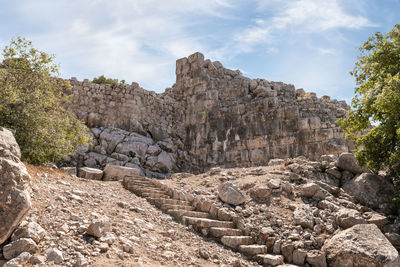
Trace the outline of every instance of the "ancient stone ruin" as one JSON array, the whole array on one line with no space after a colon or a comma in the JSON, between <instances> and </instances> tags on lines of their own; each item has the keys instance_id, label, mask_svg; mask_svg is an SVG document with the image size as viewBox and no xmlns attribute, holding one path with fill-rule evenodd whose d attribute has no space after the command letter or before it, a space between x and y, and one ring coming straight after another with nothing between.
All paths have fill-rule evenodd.
<instances>
[{"instance_id":1,"label":"ancient stone ruin","mask_svg":"<svg viewBox=\"0 0 400 267\"><path fill-rule=\"evenodd\" d=\"M196 53L186 58L176 60L176 83L161 94L145 90L136 83L131 85L121 84L95 84L85 80L81 82L72 77L72 102L70 107L91 128L95 141L93 145L80 149L85 155L85 166L103 168L108 164L139 168L143 175L151 177L165 177L178 170L196 172L203 171L215 166L231 167L266 165L270 159L303 156L314 158L324 154L339 154L348 150L348 145L341 132L335 124L335 120L345 116L349 108L344 101L331 100L328 96L318 97L313 93L307 93L302 89L296 89L293 85L259 79L250 79L243 76L239 70L234 71L223 67L219 61L205 60L201 53Z\"/></svg>"},{"instance_id":2,"label":"ancient stone ruin","mask_svg":"<svg viewBox=\"0 0 400 267\"><path fill-rule=\"evenodd\" d=\"M88 124L95 142L79 148L78 154L65 160L80 166L63 168L25 165L20 160L21 152L11 131L0 127L0 267L29 266L160 266L230 266L253 267L264 266L347 267L400 267L400 211L392 204L395 188L388 176L374 173L359 165L334 120L345 116L348 107L345 102L321 98L290 85L258 79L251 80L234 71L223 68L221 63L204 59L200 52L177 61L177 82L162 95L147 91L134 84L101 85L73 80L71 109Z\"/></svg>"}]
</instances>

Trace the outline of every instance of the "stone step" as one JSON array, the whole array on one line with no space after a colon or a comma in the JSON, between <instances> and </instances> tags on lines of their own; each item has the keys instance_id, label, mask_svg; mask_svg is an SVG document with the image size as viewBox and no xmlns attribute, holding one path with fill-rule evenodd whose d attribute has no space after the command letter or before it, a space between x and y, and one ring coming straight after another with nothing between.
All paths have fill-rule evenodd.
<instances>
[{"instance_id":1,"label":"stone step","mask_svg":"<svg viewBox=\"0 0 400 267\"><path fill-rule=\"evenodd\" d=\"M215 220L211 219L204 218L200 218L184 216L182 218L182 222L187 225L193 225L199 228L221 227L226 228L232 228L234 227L234 223L232 222Z\"/></svg>"},{"instance_id":2,"label":"stone step","mask_svg":"<svg viewBox=\"0 0 400 267\"><path fill-rule=\"evenodd\" d=\"M163 192L162 193L158 192L144 192L146 193L142 193L141 196L145 198L169 198L171 197Z\"/></svg>"},{"instance_id":3,"label":"stone step","mask_svg":"<svg viewBox=\"0 0 400 267\"><path fill-rule=\"evenodd\" d=\"M161 206L161 209L165 211L172 210L184 210L191 211L195 210L195 207L187 205L175 205L169 204L165 204Z\"/></svg>"},{"instance_id":4,"label":"stone step","mask_svg":"<svg viewBox=\"0 0 400 267\"><path fill-rule=\"evenodd\" d=\"M166 212L174 217L179 219L180 217L184 216L202 218L208 218L210 217L209 213L196 211L178 210L174 209L172 210L167 210Z\"/></svg>"},{"instance_id":5,"label":"stone step","mask_svg":"<svg viewBox=\"0 0 400 267\"><path fill-rule=\"evenodd\" d=\"M130 188L130 191L136 194L137 195L141 196L143 192L142 188ZM155 187L153 190L157 190Z\"/></svg>"},{"instance_id":6,"label":"stone step","mask_svg":"<svg viewBox=\"0 0 400 267\"><path fill-rule=\"evenodd\" d=\"M167 193L163 190L158 188L153 188L146 187L142 188L139 188L139 190L143 193Z\"/></svg>"},{"instance_id":7,"label":"stone step","mask_svg":"<svg viewBox=\"0 0 400 267\"><path fill-rule=\"evenodd\" d=\"M147 186L149 187L160 188L158 187L151 182L129 182L130 187L143 187Z\"/></svg>"},{"instance_id":8,"label":"stone step","mask_svg":"<svg viewBox=\"0 0 400 267\"><path fill-rule=\"evenodd\" d=\"M212 227L211 227L209 232L211 236L215 237L216 238L220 238L223 236L239 236L243 235L243 231L239 229L230 228Z\"/></svg>"},{"instance_id":9,"label":"stone step","mask_svg":"<svg viewBox=\"0 0 400 267\"><path fill-rule=\"evenodd\" d=\"M269 267L270 266L276 266L283 265L284 263L284 259L282 255L261 254L260 254L255 256L257 257L256 258L259 263Z\"/></svg>"},{"instance_id":10,"label":"stone step","mask_svg":"<svg viewBox=\"0 0 400 267\"><path fill-rule=\"evenodd\" d=\"M233 249L239 249L237 248L241 245L250 245L254 243L252 237L248 236L223 236L222 238L221 236L221 241L224 245Z\"/></svg>"},{"instance_id":11,"label":"stone step","mask_svg":"<svg viewBox=\"0 0 400 267\"><path fill-rule=\"evenodd\" d=\"M178 205L187 206L191 206L191 203L187 201L185 201L174 199L159 198L156 202L162 204L160 205L165 204Z\"/></svg>"},{"instance_id":12,"label":"stone step","mask_svg":"<svg viewBox=\"0 0 400 267\"><path fill-rule=\"evenodd\" d=\"M263 254L267 253L267 246L263 245L260 245L254 244L252 245L240 245L238 249L239 251L240 252L248 256L254 256L258 254Z\"/></svg>"}]
</instances>

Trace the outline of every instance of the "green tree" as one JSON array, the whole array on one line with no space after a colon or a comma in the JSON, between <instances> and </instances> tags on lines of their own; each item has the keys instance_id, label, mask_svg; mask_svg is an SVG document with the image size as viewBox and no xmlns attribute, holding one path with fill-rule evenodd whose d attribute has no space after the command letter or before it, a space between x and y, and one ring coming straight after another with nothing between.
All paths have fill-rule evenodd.
<instances>
[{"instance_id":1,"label":"green tree","mask_svg":"<svg viewBox=\"0 0 400 267\"><path fill-rule=\"evenodd\" d=\"M361 55L355 65L354 69L351 73L356 79L357 86L355 90L355 96L352 101L353 110L350 110L347 117L338 121L339 125L346 133L347 138L353 140L357 148L356 156L360 164L365 165L372 170L377 171L385 167L391 168L393 174L398 176L399 172L400 154L400 24L394 27L388 34L382 34L378 32L360 47Z\"/></svg>"},{"instance_id":2,"label":"green tree","mask_svg":"<svg viewBox=\"0 0 400 267\"><path fill-rule=\"evenodd\" d=\"M23 159L31 163L57 162L64 157L75 153L78 144L84 144L90 142L90 137L87 127L77 119L75 114L63 107L69 102L68 90L72 89L68 81L58 78L58 66L53 63L54 57L34 48L31 42L21 37L11 41L10 45L5 47L2 53L3 58L0 68L0 125L15 130L15 137L21 148Z\"/></svg>"},{"instance_id":3,"label":"green tree","mask_svg":"<svg viewBox=\"0 0 400 267\"><path fill-rule=\"evenodd\" d=\"M107 78L103 75L100 76L96 78L96 76L92 81L93 83L102 84L118 84L118 79ZM123 82L124 83L125 83L124 79Z\"/></svg>"}]
</instances>

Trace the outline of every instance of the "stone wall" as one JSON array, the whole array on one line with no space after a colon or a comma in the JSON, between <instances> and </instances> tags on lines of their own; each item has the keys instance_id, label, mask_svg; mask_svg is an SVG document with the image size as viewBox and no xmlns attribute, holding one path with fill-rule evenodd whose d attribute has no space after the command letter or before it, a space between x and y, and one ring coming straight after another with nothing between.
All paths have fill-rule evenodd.
<instances>
[{"instance_id":1,"label":"stone wall","mask_svg":"<svg viewBox=\"0 0 400 267\"><path fill-rule=\"evenodd\" d=\"M346 115L348 107L344 101L332 100L328 97L318 98L312 93L307 94L301 89L296 91L293 85L259 79L250 79L242 76L240 71L235 71L224 68L220 62L213 62L204 59L202 54L198 53L177 61L177 79L174 87L175 93L181 97L186 106L186 111L183 123L185 130L185 146L191 157L198 164L204 167L219 165L228 166L244 166L265 164L272 158L285 158L303 155L309 157L332 153L336 154L348 150L347 145L342 133L333 122L337 119Z\"/></svg>"},{"instance_id":2,"label":"stone wall","mask_svg":"<svg viewBox=\"0 0 400 267\"><path fill-rule=\"evenodd\" d=\"M150 133L155 139L164 139L175 135L175 122L181 121L184 113L181 107L181 103L165 94L157 94L154 92L145 90L136 83L131 85L121 84L98 84L92 83L87 80L81 82L74 78L70 80L72 87L72 102L70 108L76 112L80 118L89 123L89 126L111 126L133 132L137 132L143 134Z\"/></svg>"},{"instance_id":3,"label":"stone wall","mask_svg":"<svg viewBox=\"0 0 400 267\"><path fill-rule=\"evenodd\" d=\"M341 132L334 123L337 118L344 117L349 108L344 101L331 100L327 95L318 99L314 93L306 93L301 89L296 90L293 85L259 79L250 79L243 76L238 70L234 71L224 68L219 61L204 60L202 53L196 53L186 58L176 60L176 83L162 94L146 91L137 84L129 85L99 85L86 81L80 82L75 79L71 79L73 97L71 108L92 127L99 126L115 127L145 135L157 141L166 140L174 145L174 161L178 164L173 168L178 171L201 171L213 166L223 166L227 167L261 165L266 164L272 158L287 158L302 155L312 158L324 154L338 154L348 150L348 146Z\"/></svg>"}]
</instances>

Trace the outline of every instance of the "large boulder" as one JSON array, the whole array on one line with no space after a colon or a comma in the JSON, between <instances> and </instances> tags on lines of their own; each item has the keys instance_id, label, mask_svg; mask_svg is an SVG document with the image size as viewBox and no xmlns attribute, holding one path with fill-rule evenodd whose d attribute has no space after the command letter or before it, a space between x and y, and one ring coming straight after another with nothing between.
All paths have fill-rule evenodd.
<instances>
[{"instance_id":1,"label":"large boulder","mask_svg":"<svg viewBox=\"0 0 400 267\"><path fill-rule=\"evenodd\" d=\"M224 182L219 188L219 193L218 195L221 200L226 203L233 205L239 205L245 202L245 197L241 190L235 186L235 185L230 182Z\"/></svg>"},{"instance_id":2,"label":"large boulder","mask_svg":"<svg viewBox=\"0 0 400 267\"><path fill-rule=\"evenodd\" d=\"M23 163L19 160L20 150L12 134L9 130L0 127L0 155L0 244L4 243L20 223L25 217L31 207L30 195L26 189L28 182L29 184L30 177Z\"/></svg>"},{"instance_id":3,"label":"large boulder","mask_svg":"<svg viewBox=\"0 0 400 267\"><path fill-rule=\"evenodd\" d=\"M336 267L346 266L349 267L363 267L367 266L382 267L396 267L400 266L400 259L397 251L381 232L375 224L358 224L332 237L330 240L326 241L322 249L326 252L328 262L329 266Z\"/></svg>"},{"instance_id":4,"label":"large boulder","mask_svg":"<svg viewBox=\"0 0 400 267\"><path fill-rule=\"evenodd\" d=\"M369 172L368 169L361 167L357 164L357 161L355 157L352 153L347 152L343 152L339 157L336 163L336 166L340 169L346 171L348 171L354 174L360 174L364 172Z\"/></svg>"},{"instance_id":5,"label":"large boulder","mask_svg":"<svg viewBox=\"0 0 400 267\"><path fill-rule=\"evenodd\" d=\"M369 173L363 173L346 183L343 187L344 191L355 198L360 204L367 206L374 209L378 209L385 213L390 213L392 205L392 199L395 191L393 184L389 180L384 177L377 175Z\"/></svg>"},{"instance_id":6,"label":"large boulder","mask_svg":"<svg viewBox=\"0 0 400 267\"><path fill-rule=\"evenodd\" d=\"M0 149L3 149L9 151L15 156L19 158L21 157L21 154L19 146L16 141L12 132L6 128L0 127Z\"/></svg>"},{"instance_id":7,"label":"large boulder","mask_svg":"<svg viewBox=\"0 0 400 267\"><path fill-rule=\"evenodd\" d=\"M140 175L140 169L136 168L132 168L120 166L112 165L106 165L104 172L103 180L106 181L115 181L119 180L121 181L126 176L136 176Z\"/></svg>"}]
</instances>

